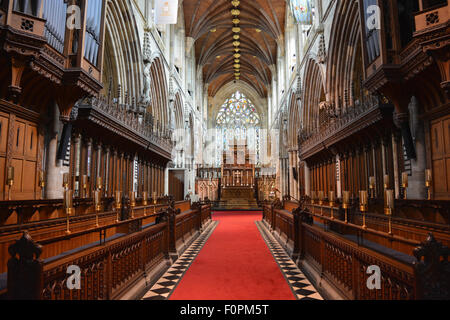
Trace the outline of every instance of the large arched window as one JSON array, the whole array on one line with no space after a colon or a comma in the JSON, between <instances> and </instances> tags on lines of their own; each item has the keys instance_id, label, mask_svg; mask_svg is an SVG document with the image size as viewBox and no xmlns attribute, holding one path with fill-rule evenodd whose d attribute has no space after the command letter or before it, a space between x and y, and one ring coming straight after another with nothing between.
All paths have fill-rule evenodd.
<instances>
[{"instance_id":1,"label":"large arched window","mask_svg":"<svg viewBox=\"0 0 450 320\"><path fill-rule=\"evenodd\" d=\"M221 165L223 151L227 150L234 141L246 141L249 147L249 151L255 154L255 162L259 164L260 158L260 131L261 119L253 103L243 94L237 91L222 105L216 118L217 139L216 154L216 165L219 166Z\"/></svg>"}]
</instances>

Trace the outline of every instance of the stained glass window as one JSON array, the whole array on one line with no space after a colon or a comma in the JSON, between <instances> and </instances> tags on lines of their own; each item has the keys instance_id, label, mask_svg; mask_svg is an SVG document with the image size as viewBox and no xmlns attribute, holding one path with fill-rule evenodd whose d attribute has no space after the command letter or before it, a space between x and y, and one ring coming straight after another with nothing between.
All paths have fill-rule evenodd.
<instances>
[{"instance_id":1,"label":"stained glass window","mask_svg":"<svg viewBox=\"0 0 450 320\"><path fill-rule=\"evenodd\" d=\"M230 145L234 140L247 141L250 151L256 153L256 162L259 163L259 142L261 119L253 103L243 94L237 91L222 105L217 116L216 121L217 134L216 163L217 167L221 165L223 151L228 149Z\"/></svg>"}]
</instances>

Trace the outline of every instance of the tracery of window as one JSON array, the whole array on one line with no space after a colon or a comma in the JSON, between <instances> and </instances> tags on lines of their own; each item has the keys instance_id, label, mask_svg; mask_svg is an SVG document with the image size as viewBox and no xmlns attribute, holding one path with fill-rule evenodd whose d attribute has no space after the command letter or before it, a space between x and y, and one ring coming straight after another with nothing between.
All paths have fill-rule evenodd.
<instances>
[{"instance_id":1,"label":"tracery of window","mask_svg":"<svg viewBox=\"0 0 450 320\"><path fill-rule=\"evenodd\" d=\"M249 99L244 95L238 91L229 99L227 99L223 106L222 106L216 119L217 127L225 127L231 129L240 129L245 128L251 126L259 126L260 122L260 118L257 112L255 107Z\"/></svg>"},{"instance_id":2,"label":"tracery of window","mask_svg":"<svg viewBox=\"0 0 450 320\"><path fill-rule=\"evenodd\" d=\"M222 155L223 151L227 150L234 141L240 141L245 140L251 152L255 154L256 159L254 159L257 165L260 161L260 131L261 119L252 102L243 94L238 91L225 101L225 102L220 109L216 119L217 136L216 137L216 165L220 167L222 160Z\"/></svg>"}]
</instances>

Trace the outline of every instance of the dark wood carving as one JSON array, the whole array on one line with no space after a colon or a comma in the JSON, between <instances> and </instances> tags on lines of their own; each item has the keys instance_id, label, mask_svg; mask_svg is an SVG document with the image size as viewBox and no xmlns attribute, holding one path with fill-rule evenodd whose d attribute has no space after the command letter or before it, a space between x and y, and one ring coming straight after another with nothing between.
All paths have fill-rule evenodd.
<instances>
[{"instance_id":1,"label":"dark wood carving","mask_svg":"<svg viewBox=\"0 0 450 320\"><path fill-rule=\"evenodd\" d=\"M40 298L40 289L42 286L42 279L40 276L43 269L43 264L40 258L42 251L42 246L34 242L28 233L29 232L24 232L22 238L8 248L9 253L11 257L8 263L8 299L27 300L34 300Z\"/></svg>"},{"instance_id":2,"label":"dark wood carving","mask_svg":"<svg viewBox=\"0 0 450 320\"><path fill-rule=\"evenodd\" d=\"M418 261L414 266L417 285L418 299L435 300L450 299L450 264L448 258L450 252L450 248L437 241L431 233L430 233L427 239L419 247L414 250L414 255Z\"/></svg>"}]
</instances>

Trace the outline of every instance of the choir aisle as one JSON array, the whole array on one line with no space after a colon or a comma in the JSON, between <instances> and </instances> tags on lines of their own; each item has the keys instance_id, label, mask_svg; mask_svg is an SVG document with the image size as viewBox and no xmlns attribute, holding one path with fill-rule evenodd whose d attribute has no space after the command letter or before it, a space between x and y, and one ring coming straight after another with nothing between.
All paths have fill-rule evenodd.
<instances>
[{"instance_id":1,"label":"choir aisle","mask_svg":"<svg viewBox=\"0 0 450 320\"><path fill-rule=\"evenodd\" d=\"M307 299L322 299L315 289L271 236L260 227L262 216L261 212L234 212L217 212L213 214L214 225L209 232L205 232L175 263L144 297L144 299L197 300L284 300Z\"/></svg>"}]
</instances>

